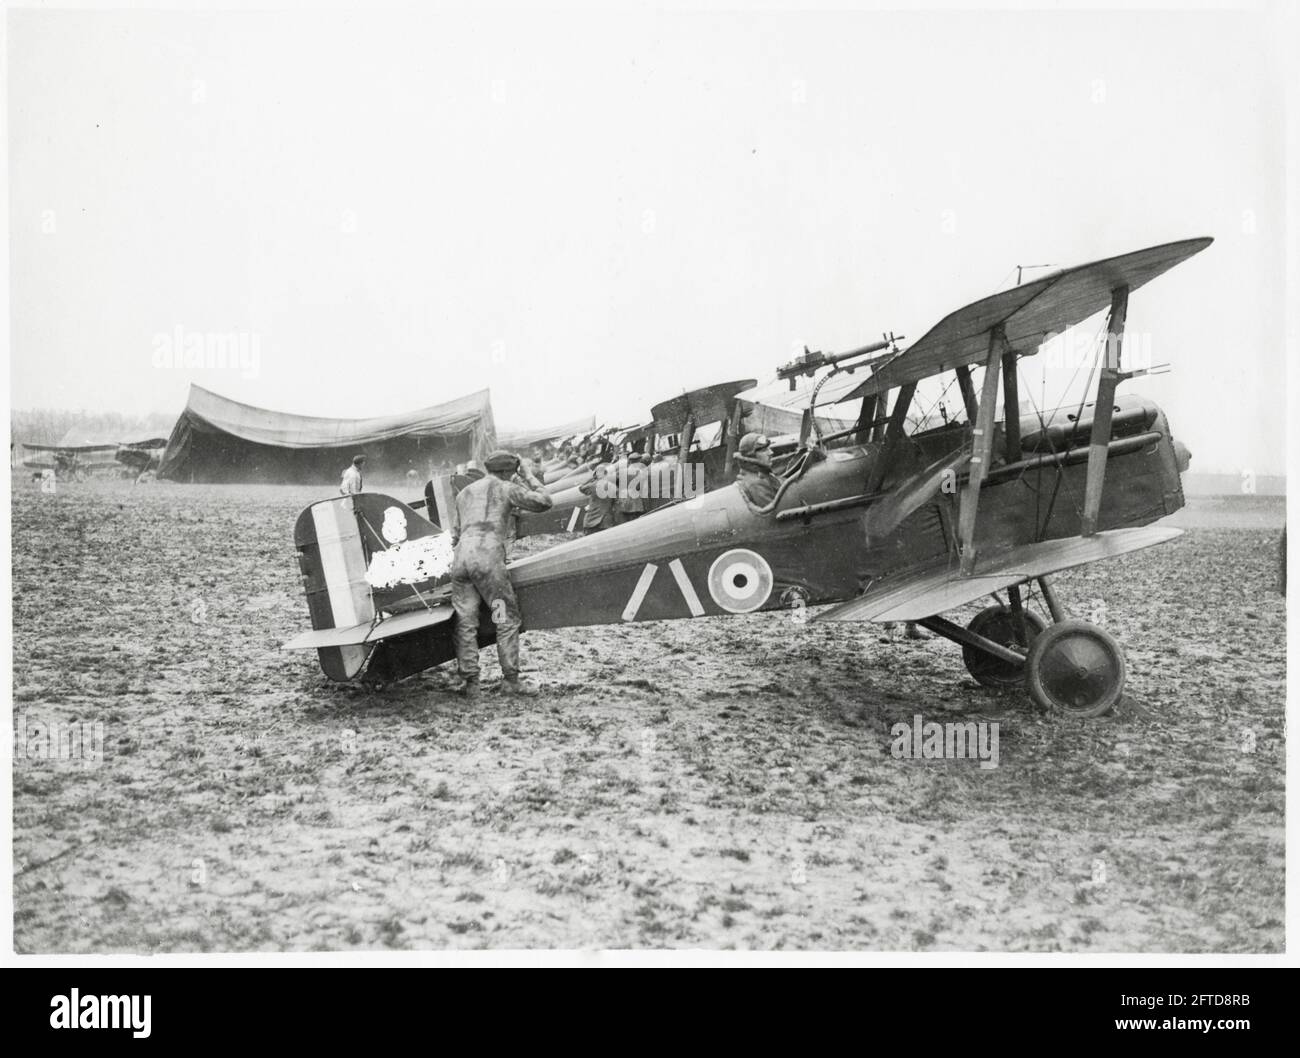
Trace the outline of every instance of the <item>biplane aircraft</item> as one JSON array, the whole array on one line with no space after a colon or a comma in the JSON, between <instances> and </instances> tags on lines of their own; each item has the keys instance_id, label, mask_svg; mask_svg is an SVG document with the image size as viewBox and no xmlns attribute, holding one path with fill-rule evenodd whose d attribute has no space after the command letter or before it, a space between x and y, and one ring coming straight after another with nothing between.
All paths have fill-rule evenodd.
<instances>
[{"instance_id":1,"label":"biplane aircraft","mask_svg":"<svg viewBox=\"0 0 1300 1058\"><path fill-rule=\"evenodd\" d=\"M593 478L596 467L600 462L608 460L613 452L627 450L626 440L635 430L604 427L573 441L572 448L580 450L580 446L587 445L599 453L586 459L577 456L544 464L542 476L545 491L552 496L553 506L545 512L522 512L516 517L515 536L520 537L541 534L571 532L579 527L588 498L580 489ZM439 512L440 521L446 517L445 512Z\"/></svg>"},{"instance_id":2,"label":"biplane aircraft","mask_svg":"<svg viewBox=\"0 0 1300 1058\"><path fill-rule=\"evenodd\" d=\"M650 459L639 482L647 512L733 481L730 462L738 436L706 449L694 443L698 427L739 422L737 394L755 385L753 379L714 384L672 398L653 407L651 422L638 426L607 430L583 440L600 442L603 455L568 467L564 477L550 470L542 478L554 504L547 512L520 514L515 525L517 537L577 530L588 498L580 489L591 479L597 463L638 450ZM664 451L656 444L661 438L668 443Z\"/></svg>"},{"instance_id":3,"label":"biplane aircraft","mask_svg":"<svg viewBox=\"0 0 1300 1058\"><path fill-rule=\"evenodd\" d=\"M167 438L151 438L122 442L109 439L97 440L84 439L72 440L75 431L70 431L58 445L27 444L23 446L31 455L24 459L23 466L37 471L52 470L62 479L82 481L89 477L121 476L125 474L136 476L148 469L157 469L167 442Z\"/></svg>"},{"instance_id":4,"label":"biplane aircraft","mask_svg":"<svg viewBox=\"0 0 1300 1058\"><path fill-rule=\"evenodd\" d=\"M792 454L798 442L804 439L811 422L808 415L781 405L743 399L757 387L754 378L717 383L680 394L654 405L650 423L603 433L608 460L636 450L649 458L634 487L647 512L732 484L735 479L734 459L739 438L751 430L774 435L772 451L777 460ZM571 476L547 485L554 504L547 512L521 514L517 520L516 537L578 530L588 497L580 489L591 479L596 459L570 470ZM818 424L824 431L850 424L819 416Z\"/></svg>"},{"instance_id":5,"label":"biplane aircraft","mask_svg":"<svg viewBox=\"0 0 1300 1058\"><path fill-rule=\"evenodd\" d=\"M523 441L511 448L507 440L498 443L511 450L537 449L539 443L548 442L562 444L565 455L552 457L543 464L539 476L545 491L554 496L554 506L525 527L517 526L516 536L564 532L573 520L573 508L585 505L586 496L580 493L579 486L591 479L599 458L591 457L583 458L574 453L590 449L604 451L603 438L612 432L608 426L597 427L593 425L572 436L553 437L543 431L510 435ZM412 509L425 511L428 519L436 525L446 524L455 495L474 479L468 467L462 466L456 472L436 474L426 482L423 498L410 503Z\"/></svg>"},{"instance_id":6,"label":"biplane aircraft","mask_svg":"<svg viewBox=\"0 0 1300 1058\"><path fill-rule=\"evenodd\" d=\"M631 522L515 561L508 567L526 630L828 607L811 621L915 621L960 645L967 669L982 686L998 689L1024 687L1039 706L1075 717L1099 717L1120 699L1126 680L1125 654L1108 630L1068 616L1050 578L1057 573L1173 540L1181 531L1153 524L1184 506L1181 479L1190 459L1160 408L1141 397L1116 393L1120 383L1149 371L1123 369L1123 342L1130 294L1212 243L1204 238L1161 245L1059 271L991 295L952 313L901 352L893 341L833 358L813 353L781 369L789 378L827 366L834 373L868 369L850 395L861 404L846 437L825 436L815 427L782 469L775 499L763 509L751 509L738 486L729 485ZM445 534L399 501L366 493L312 504L298 518L295 537L313 629L284 646L317 650L323 670L333 680L393 681L453 659L453 616L447 596L451 549ZM1059 416L1021 413L1017 364L1049 339L1108 309L1095 397ZM967 420L908 431L908 416L920 382L953 373ZM985 598L992 600L965 627L943 615ZM491 621L480 622L481 644L492 640ZM1006 414L995 419L1000 388Z\"/></svg>"}]
</instances>

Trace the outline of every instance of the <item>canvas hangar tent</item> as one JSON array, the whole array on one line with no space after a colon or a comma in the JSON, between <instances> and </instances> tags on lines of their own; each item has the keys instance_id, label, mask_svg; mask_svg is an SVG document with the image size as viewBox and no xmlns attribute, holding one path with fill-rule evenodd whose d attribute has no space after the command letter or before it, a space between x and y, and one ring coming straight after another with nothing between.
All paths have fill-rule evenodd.
<instances>
[{"instance_id":1,"label":"canvas hangar tent","mask_svg":"<svg viewBox=\"0 0 1300 1058\"><path fill-rule=\"evenodd\" d=\"M266 483L335 484L355 453L366 454L366 482L403 480L413 470L422 482L437 468L484 457L496 442L489 390L481 390L445 403L407 413L364 419L340 419L298 415L263 409L234 401L192 384L188 402L171 434L159 473L160 478L192 483Z\"/></svg>"}]
</instances>

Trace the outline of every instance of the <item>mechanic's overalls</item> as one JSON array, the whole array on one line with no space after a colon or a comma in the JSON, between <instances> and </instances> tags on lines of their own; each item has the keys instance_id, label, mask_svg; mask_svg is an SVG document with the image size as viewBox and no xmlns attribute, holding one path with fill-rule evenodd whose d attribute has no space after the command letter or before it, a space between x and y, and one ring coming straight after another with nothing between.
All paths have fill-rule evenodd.
<instances>
[{"instance_id":1,"label":"mechanic's overalls","mask_svg":"<svg viewBox=\"0 0 1300 1058\"><path fill-rule=\"evenodd\" d=\"M519 639L520 617L516 597L506 571L507 549L514 512L521 510L539 512L552 507L552 497L490 475L465 487L456 497L457 531L454 563L452 569L452 601L456 616L456 648L459 674L467 680L479 677L479 665L477 636L481 605L486 605L496 629L496 643L500 666L506 679L517 679L519 668Z\"/></svg>"}]
</instances>

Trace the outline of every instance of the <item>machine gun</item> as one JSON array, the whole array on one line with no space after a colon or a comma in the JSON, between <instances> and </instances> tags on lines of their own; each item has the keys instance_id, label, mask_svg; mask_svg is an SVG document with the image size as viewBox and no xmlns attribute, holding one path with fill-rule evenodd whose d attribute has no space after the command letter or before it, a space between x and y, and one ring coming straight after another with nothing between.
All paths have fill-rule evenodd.
<instances>
[{"instance_id":1,"label":"machine gun","mask_svg":"<svg viewBox=\"0 0 1300 1058\"><path fill-rule=\"evenodd\" d=\"M796 390L798 376L812 376L821 368L840 364L876 353L884 353L888 355L872 356L868 364L897 355L897 343L906 336L895 336L891 333L883 335L882 340L842 354L830 354L820 351L811 351L805 346L803 354L777 369L777 378L788 380L790 390ZM858 367L865 364L855 364L840 369L850 374Z\"/></svg>"}]
</instances>

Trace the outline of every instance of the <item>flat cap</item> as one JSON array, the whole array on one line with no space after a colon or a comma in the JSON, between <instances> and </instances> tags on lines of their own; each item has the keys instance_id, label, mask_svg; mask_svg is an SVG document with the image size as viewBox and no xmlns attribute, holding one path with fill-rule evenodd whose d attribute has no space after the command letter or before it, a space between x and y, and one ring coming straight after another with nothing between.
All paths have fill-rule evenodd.
<instances>
[{"instance_id":1,"label":"flat cap","mask_svg":"<svg viewBox=\"0 0 1300 1058\"><path fill-rule=\"evenodd\" d=\"M520 464L519 457L514 453L504 450L496 450L489 455L485 461L486 470L493 473L510 472L517 470Z\"/></svg>"}]
</instances>

